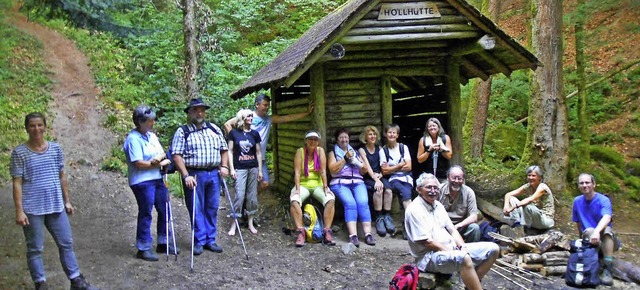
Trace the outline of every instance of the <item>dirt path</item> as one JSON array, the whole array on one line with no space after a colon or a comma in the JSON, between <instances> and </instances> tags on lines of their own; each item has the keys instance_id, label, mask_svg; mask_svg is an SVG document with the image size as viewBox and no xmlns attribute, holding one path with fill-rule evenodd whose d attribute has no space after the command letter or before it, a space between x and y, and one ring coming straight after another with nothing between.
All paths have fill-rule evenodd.
<instances>
[{"instance_id":1,"label":"dirt path","mask_svg":"<svg viewBox=\"0 0 640 290\"><path fill-rule=\"evenodd\" d=\"M71 199L77 210L71 219L77 256L83 272L93 284L105 289L333 289L385 289L396 270L403 263L411 262L406 241L392 237L378 238L378 245L374 247L363 245L352 255L344 255L339 247L347 240L345 232L338 233L338 247L324 247L317 244L298 249L293 247L292 238L282 234L280 228L285 224L284 211L271 196L260 196L263 211L258 235L243 232L250 259L246 259L238 237L230 237L223 233L228 225L228 203L224 196L219 221L219 244L225 248L222 254L205 253L195 259L195 271L190 273L190 230L187 212L181 200L173 199L178 245L184 250L178 258L150 263L135 259L135 228L137 211L135 200L122 175L99 171L101 161L114 145L114 135L100 126L104 116L100 109L99 94L86 59L73 43L55 32L25 20L22 16L14 15L11 21L15 26L39 39L43 44L47 61L50 65L54 82L52 112L55 117L50 132L64 148L67 162L66 169L69 178ZM24 239L20 228L16 226L10 184L6 184L0 199L0 250L0 289L33 289L26 266ZM49 237L45 249L45 263L51 289L66 289L69 284L60 267L53 242ZM486 289L518 289L517 287L491 273L484 281ZM563 284L557 279L551 282L541 280L530 286L534 289L563 289Z\"/></svg>"}]
</instances>

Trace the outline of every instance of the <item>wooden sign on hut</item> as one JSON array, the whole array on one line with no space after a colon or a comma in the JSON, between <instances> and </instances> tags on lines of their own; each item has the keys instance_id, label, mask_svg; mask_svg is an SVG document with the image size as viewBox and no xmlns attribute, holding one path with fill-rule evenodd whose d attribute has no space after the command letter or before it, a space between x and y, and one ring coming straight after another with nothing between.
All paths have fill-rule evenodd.
<instances>
[{"instance_id":1,"label":"wooden sign on hut","mask_svg":"<svg viewBox=\"0 0 640 290\"><path fill-rule=\"evenodd\" d=\"M485 80L491 75L501 73L508 76L517 69L536 69L539 60L464 0L417 1L383 0L353 0L346 3L311 27L306 33L253 76L230 96L236 99L262 89L271 89L273 114L283 115L305 111L310 100L315 104L314 112L308 117L296 122L281 124L274 127L271 136L275 173L274 188L279 192L288 192L293 182L293 158L296 148L303 146L304 133L313 128L322 134L321 147L332 146L335 141L330 136L338 129L344 127L351 131L352 145L358 145L358 136L365 125L374 125L381 130L386 124L395 123L401 127L400 142L408 145L414 160L419 139L422 135L428 118L437 116L452 139L454 152L462 152L462 119L460 101L460 85L475 77ZM462 154L455 154L451 163L463 164ZM414 163L415 171L421 168Z\"/></svg>"}]
</instances>

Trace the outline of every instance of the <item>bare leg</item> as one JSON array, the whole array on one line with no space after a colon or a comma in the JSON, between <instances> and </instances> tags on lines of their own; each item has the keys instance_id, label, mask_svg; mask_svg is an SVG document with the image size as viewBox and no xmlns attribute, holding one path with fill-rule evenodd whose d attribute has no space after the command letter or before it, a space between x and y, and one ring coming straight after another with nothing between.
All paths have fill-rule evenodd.
<instances>
[{"instance_id":1,"label":"bare leg","mask_svg":"<svg viewBox=\"0 0 640 290\"><path fill-rule=\"evenodd\" d=\"M324 224L325 228L331 228L331 227L335 212L335 202L336 201L332 200L328 202L327 202L324 209L324 218L323 216ZM300 226L297 225L295 226L302 227L302 223L301 218L302 214L300 211Z\"/></svg>"},{"instance_id":2,"label":"bare leg","mask_svg":"<svg viewBox=\"0 0 640 290\"><path fill-rule=\"evenodd\" d=\"M470 256L466 255L464 258L463 263L460 268L460 274L463 281L466 287L470 290L482 290L481 286L480 281L477 274L475 269L474 269L472 260Z\"/></svg>"},{"instance_id":3,"label":"bare leg","mask_svg":"<svg viewBox=\"0 0 640 290\"><path fill-rule=\"evenodd\" d=\"M371 222L362 222L362 227L365 234L370 234L371 232Z\"/></svg>"},{"instance_id":4,"label":"bare leg","mask_svg":"<svg viewBox=\"0 0 640 290\"><path fill-rule=\"evenodd\" d=\"M350 236L353 235L357 235L357 223L356 221L346 222L347 229Z\"/></svg>"},{"instance_id":5,"label":"bare leg","mask_svg":"<svg viewBox=\"0 0 640 290\"><path fill-rule=\"evenodd\" d=\"M476 272L479 279L480 280L482 279L491 268L492 266L495 262L499 255L499 251L497 251L492 254L494 255L489 256L488 259L476 267L475 272Z\"/></svg>"},{"instance_id":6,"label":"bare leg","mask_svg":"<svg viewBox=\"0 0 640 290\"><path fill-rule=\"evenodd\" d=\"M373 199L373 206L375 211L380 211L382 210L382 206L383 196L382 192L374 191L372 199Z\"/></svg>"},{"instance_id":7,"label":"bare leg","mask_svg":"<svg viewBox=\"0 0 640 290\"><path fill-rule=\"evenodd\" d=\"M228 232L228 235L233 236L235 235L236 229L235 219L232 219L230 228Z\"/></svg>"},{"instance_id":8,"label":"bare leg","mask_svg":"<svg viewBox=\"0 0 640 290\"><path fill-rule=\"evenodd\" d=\"M393 193L391 189L385 189L383 193L383 209L387 211L390 211L391 209L393 197Z\"/></svg>"},{"instance_id":9,"label":"bare leg","mask_svg":"<svg viewBox=\"0 0 640 290\"><path fill-rule=\"evenodd\" d=\"M301 205L296 201L292 201L290 205L290 213L293 221L297 229L304 228L303 226L302 217L302 212ZM325 207L325 211L326 213L326 209ZM326 216L325 219L326 221Z\"/></svg>"}]
</instances>

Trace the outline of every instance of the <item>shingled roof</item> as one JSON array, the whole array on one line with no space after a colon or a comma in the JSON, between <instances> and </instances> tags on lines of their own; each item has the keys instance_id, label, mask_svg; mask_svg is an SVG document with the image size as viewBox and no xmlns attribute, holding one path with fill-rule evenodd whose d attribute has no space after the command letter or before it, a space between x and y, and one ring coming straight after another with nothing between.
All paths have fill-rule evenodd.
<instances>
[{"instance_id":1,"label":"shingled roof","mask_svg":"<svg viewBox=\"0 0 640 290\"><path fill-rule=\"evenodd\" d=\"M312 27L295 42L282 52L272 61L255 74L230 96L236 99L261 89L267 89L281 86L286 83L291 84L312 66L330 47L334 43L347 33L365 14L380 4L381 0L353 0L347 2L322 19ZM486 64L481 69L484 73L480 75L475 75L460 71L468 77L480 77L484 79L489 75L501 72L508 75L515 70L528 68L535 69L539 64L537 58L496 26L493 22L464 0L445 0L461 14L467 18L470 23L486 34L495 37L496 44L503 52L499 54L491 54L503 66L497 67L493 64ZM504 57L504 51L515 57ZM463 77L463 81L468 80Z\"/></svg>"}]
</instances>

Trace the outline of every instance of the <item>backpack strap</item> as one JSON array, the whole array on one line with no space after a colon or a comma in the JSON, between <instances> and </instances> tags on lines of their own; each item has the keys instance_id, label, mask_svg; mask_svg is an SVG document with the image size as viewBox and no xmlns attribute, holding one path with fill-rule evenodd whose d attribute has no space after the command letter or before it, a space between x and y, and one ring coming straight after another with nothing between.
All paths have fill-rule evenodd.
<instances>
[{"instance_id":1,"label":"backpack strap","mask_svg":"<svg viewBox=\"0 0 640 290\"><path fill-rule=\"evenodd\" d=\"M400 159L398 160L402 160L404 155L404 144L400 143L398 143L400 154ZM390 154L389 150L387 146L383 146L382 149L384 150L386 158L387 163L388 163L390 158Z\"/></svg>"}]
</instances>

